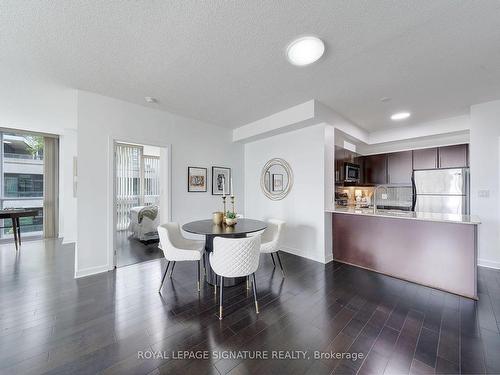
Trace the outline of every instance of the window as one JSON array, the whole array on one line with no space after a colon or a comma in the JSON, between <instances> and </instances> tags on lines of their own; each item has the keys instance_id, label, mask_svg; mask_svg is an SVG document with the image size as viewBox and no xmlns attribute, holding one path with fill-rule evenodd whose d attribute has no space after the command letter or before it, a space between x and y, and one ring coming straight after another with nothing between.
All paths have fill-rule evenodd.
<instances>
[{"instance_id":1,"label":"window","mask_svg":"<svg viewBox=\"0 0 500 375\"><path fill-rule=\"evenodd\" d=\"M43 197L43 175L39 174L25 174L5 173L4 176L5 193L5 197Z\"/></svg>"},{"instance_id":2,"label":"window","mask_svg":"<svg viewBox=\"0 0 500 375\"><path fill-rule=\"evenodd\" d=\"M134 206L151 205L158 205L160 193L159 166L159 156L144 155L144 146L117 143L115 147L116 188L117 218L117 230L124 230L128 228L130 211Z\"/></svg>"},{"instance_id":3,"label":"window","mask_svg":"<svg viewBox=\"0 0 500 375\"><path fill-rule=\"evenodd\" d=\"M20 218L21 231L25 234L41 235L43 230L43 198L44 180L43 171L44 137L32 134L19 134L8 132L0 132L0 141L2 145L0 152L0 202L0 209L11 208L35 208L40 213L35 217ZM0 220L0 238L13 238L13 233L11 220Z\"/></svg>"}]
</instances>

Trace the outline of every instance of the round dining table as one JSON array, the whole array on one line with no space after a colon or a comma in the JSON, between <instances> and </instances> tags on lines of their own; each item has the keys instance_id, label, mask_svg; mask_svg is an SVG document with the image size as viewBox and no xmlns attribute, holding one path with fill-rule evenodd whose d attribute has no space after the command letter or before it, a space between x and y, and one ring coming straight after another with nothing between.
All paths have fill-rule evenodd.
<instances>
[{"instance_id":1,"label":"round dining table","mask_svg":"<svg viewBox=\"0 0 500 375\"><path fill-rule=\"evenodd\" d=\"M190 222L183 225L182 229L189 233L205 236L205 256L204 260L205 268L205 276L206 282L212 285L216 285L216 275L210 265L208 254L213 251L213 239L216 237L239 238L244 238L249 234L261 231L267 228L267 222L256 220L239 218L235 226L228 226L224 224L218 225L214 224L212 220L202 220ZM245 281L245 277L241 277L239 278L224 278L224 287L230 287L241 283Z\"/></svg>"}]
</instances>

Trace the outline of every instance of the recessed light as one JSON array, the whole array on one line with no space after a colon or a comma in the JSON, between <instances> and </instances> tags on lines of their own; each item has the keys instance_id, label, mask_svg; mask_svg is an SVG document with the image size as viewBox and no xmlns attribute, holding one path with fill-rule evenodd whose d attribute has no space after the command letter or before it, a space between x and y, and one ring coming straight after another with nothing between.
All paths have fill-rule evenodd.
<instances>
[{"instance_id":1,"label":"recessed light","mask_svg":"<svg viewBox=\"0 0 500 375\"><path fill-rule=\"evenodd\" d=\"M381 100L379 101L384 102L388 102L392 99L389 97L383 97L379 99Z\"/></svg>"},{"instance_id":2,"label":"recessed light","mask_svg":"<svg viewBox=\"0 0 500 375\"><path fill-rule=\"evenodd\" d=\"M144 98L147 103L157 103L157 99L153 97L147 96Z\"/></svg>"},{"instance_id":3,"label":"recessed light","mask_svg":"<svg viewBox=\"0 0 500 375\"><path fill-rule=\"evenodd\" d=\"M412 115L408 112L400 112L393 114L390 118L395 121L402 120L409 118Z\"/></svg>"},{"instance_id":4,"label":"recessed light","mask_svg":"<svg viewBox=\"0 0 500 375\"><path fill-rule=\"evenodd\" d=\"M312 36L306 36L297 39L293 41L288 45L287 50L287 56L289 61L294 65L299 66L303 66L311 64L321 58L322 55L324 54L325 48L324 44L322 40L316 37Z\"/></svg>"}]
</instances>

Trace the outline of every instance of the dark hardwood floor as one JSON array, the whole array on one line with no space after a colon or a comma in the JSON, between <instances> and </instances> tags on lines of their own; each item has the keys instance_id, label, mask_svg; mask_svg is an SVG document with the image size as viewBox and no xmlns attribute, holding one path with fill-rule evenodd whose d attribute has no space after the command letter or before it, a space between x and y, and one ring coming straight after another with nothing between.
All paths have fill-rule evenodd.
<instances>
[{"instance_id":1,"label":"dark hardwood floor","mask_svg":"<svg viewBox=\"0 0 500 375\"><path fill-rule=\"evenodd\" d=\"M139 241L131 236L131 232L127 231L118 231L116 239L117 255L117 267L121 267L130 265L151 260L158 259L163 257L163 252L158 247L158 241L148 241L147 243Z\"/></svg>"},{"instance_id":2,"label":"dark hardwood floor","mask_svg":"<svg viewBox=\"0 0 500 375\"><path fill-rule=\"evenodd\" d=\"M73 279L74 252L72 245L61 245L57 240L25 242L17 255L12 245L0 245L0 374L176 374L250 374L314 374L347 373L373 374L474 373L500 373L500 272L479 268L479 302L471 300L337 263L325 265L287 254L281 255L288 275L284 280L279 270L273 271L271 259L263 256L257 276L260 315L255 314L252 295L243 285L225 289L225 317L221 322L217 317L217 299L209 285L204 284L200 295L196 291L196 264L178 263L173 278L166 280L162 295L157 293L164 259L137 264L110 272L76 280ZM137 352L150 350L171 352L188 350L231 351L258 351L287 350L306 351L310 359L270 360L212 359L204 360L140 359ZM327 353L332 352L364 353L364 357L354 361L348 359L313 359L315 350Z\"/></svg>"}]
</instances>

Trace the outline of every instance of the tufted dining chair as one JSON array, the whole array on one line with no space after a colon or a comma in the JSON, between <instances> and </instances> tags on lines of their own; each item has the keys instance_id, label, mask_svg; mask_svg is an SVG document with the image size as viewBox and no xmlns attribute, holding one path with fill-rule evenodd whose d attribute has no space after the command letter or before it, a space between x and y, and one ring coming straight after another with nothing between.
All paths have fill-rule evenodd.
<instances>
[{"instance_id":1,"label":"tufted dining chair","mask_svg":"<svg viewBox=\"0 0 500 375\"><path fill-rule=\"evenodd\" d=\"M285 225L285 221L280 220L276 219L268 219L268 226L262 234L262 240L260 248L260 253L266 253L270 254L273 262L274 267L276 267L275 259L273 254L276 254L282 273L283 277L285 277L285 273L279 254L279 248L280 242L282 235L283 229Z\"/></svg>"},{"instance_id":2,"label":"tufted dining chair","mask_svg":"<svg viewBox=\"0 0 500 375\"><path fill-rule=\"evenodd\" d=\"M251 274L253 278L253 291L256 313L259 313L256 288L255 273L259 265L260 247L261 238L259 236L244 238L232 238L216 237L213 241L213 252L210 253L210 264L213 270L219 278L220 298L219 315L219 319L222 320L223 312L223 299L224 277L232 278L241 277L249 277Z\"/></svg>"},{"instance_id":3,"label":"tufted dining chair","mask_svg":"<svg viewBox=\"0 0 500 375\"><path fill-rule=\"evenodd\" d=\"M172 266L170 273L170 277L172 277L174 267L177 261L197 261L198 269L198 282L197 280L198 293L200 290L200 263L205 245L205 241L194 240L190 240L183 237L178 223L172 222L161 225L157 228L160 240L159 248L163 251L165 257L168 262L161 281L159 292L160 293L171 262Z\"/></svg>"}]
</instances>

